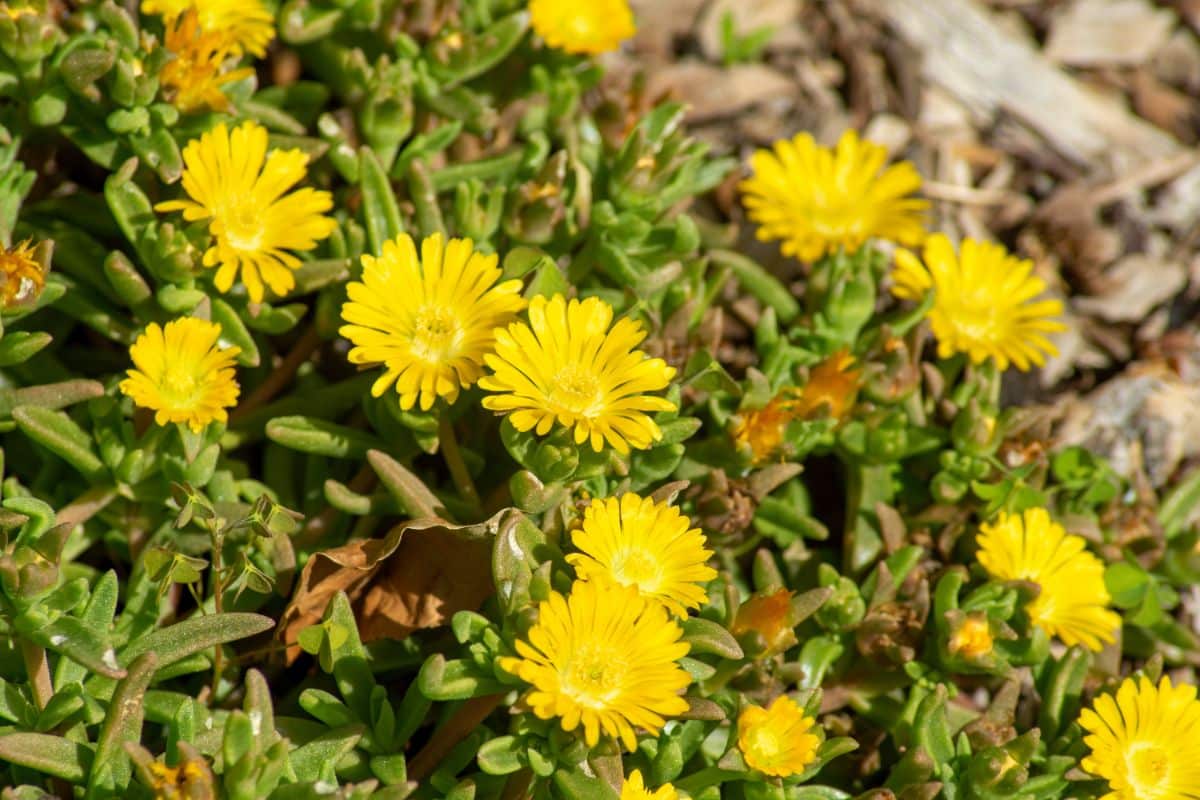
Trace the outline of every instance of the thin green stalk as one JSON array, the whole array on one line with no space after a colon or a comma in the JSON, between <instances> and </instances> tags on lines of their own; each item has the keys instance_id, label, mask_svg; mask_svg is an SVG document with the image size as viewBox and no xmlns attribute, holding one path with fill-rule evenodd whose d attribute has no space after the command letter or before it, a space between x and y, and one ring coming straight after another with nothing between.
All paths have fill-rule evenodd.
<instances>
[{"instance_id":1,"label":"thin green stalk","mask_svg":"<svg viewBox=\"0 0 1200 800\"><path fill-rule=\"evenodd\" d=\"M477 490L464 462L452 421L450 419L448 409L443 409L439 417L439 443L443 456L460 496L475 510L480 509L480 500Z\"/></svg>"}]
</instances>

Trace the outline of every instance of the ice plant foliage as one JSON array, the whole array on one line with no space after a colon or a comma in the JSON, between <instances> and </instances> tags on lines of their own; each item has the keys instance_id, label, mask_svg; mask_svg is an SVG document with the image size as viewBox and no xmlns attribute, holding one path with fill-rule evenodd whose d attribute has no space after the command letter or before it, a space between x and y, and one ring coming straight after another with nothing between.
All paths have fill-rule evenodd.
<instances>
[{"instance_id":1,"label":"ice plant foliage","mask_svg":"<svg viewBox=\"0 0 1200 800\"><path fill-rule=\"evenodd\" d=\"M218 269L213 283L220 292L229 292L239 272L251 301L261 302L265 294L264 284L278 295L284 295L296 284L292 273L302 263L291 251L310 251L336 228L336 222L324 214L332 208L332 197L328 192L305 188L286 193L305 177L309 157L297 149L268 151L267 129L253 122L246 122L230 131L223 122L187 145L183 153L185 167L181 183L189 199L161 202L154 208L161 212L181 211L188 222L207 221L214 243L203 255L204 266Z\"/></svg>"},{"instance_id":2,"label":"ice plant foliage","mask_svg":"<svg viewBox=\"0 0 1200 800\"><path fill-rule=\"evenodd\" d=\"M479 253L470 239L452 239L447 242L437 233L422 241L420 255L412 238L405 234L385 243L381 256L362 255L363 280L347 285L349 301L342 307L342 334L354 344L348 359L358 365L383 365L385 370L371 388L377 398L394 385L403 409L430 409L439 397L453 404L462 389L473 386L483 374L483 359L493 351L496 329L512 322L525 305L519 280L500 281L498 256Z\"/></svg>"},{"instance_id":3,"label":"ice plant foliage","mask_svg":"<svg viewBox=\"0 0 1200 800\"><path fill-rule=\"evenodd\" d=\"M1032 262L1011 256L1000 244L965 239L958 254L945 234L932 234L924 245L923 262L908 250L897 251L893 293L903 299L920 300L930 291L934 296L928 316L938 343L939 357L946 358L961 352L977 364L992 359L1001 371L1011 364L1023 371L1044 364L1046 356L1058 353L1047 335L1064 330L1061 302L1055 299L1038 299L1047 289L1043 281L1032 274Z\"/></svg>"},{"instance_id":4,"label":"ice plant foliage","mask_svg":"<svg viewBox=\"0 0 1200 800\"><path fill-rule=\"evenodd\" d=\"M550 46L574 54L599 54L617 49L623 41L632 37L636 31L633 14L627 0L589 0L585 3L574 0L529 0L532 29Z\"/></svg>"},{"instance_id":5,"label":"ice plant foliage","mask_svg":"<svg viewBox=\"0 0 1200 800\"><path fill-rule=\"evenodd\" d=\"M598 580L634 588L641 596L663 603L674 615L685 616L689 609L696 609L707 599L704 584L718 574L705 563L713 553L705 548L706 540L700 529L690 527L690 521L671 505L628 493L621 496L593 501L586 509L581 527L572 533L572 543L581 552L568 555L567 559L581 580Z\"/></svg>"},{"instance_id":6,"label":"ice plant foliage","mask_svg":"<svg viewBox=\"0 0 1200 800\"><path fill-rule=\"evenodd\" d=\"M1080 762L1083 769L1107 781L1110 789L1103 800L1191 800L1200 796L1200 703L1197 699L1197 687L1190 685L1174 685L1164 676L1156 687L1146 676L1125 678L1114 695L1105 694L1096 698L1091 708L1083 710L1079 721L1086 734L1083 740L1091 752Z\"/></svg>"},{"instance_id":7,"label":"ice plant foliage","mask_svg":"<svg viewBox=\"0 0 1200 800\"><path fill-rule=\"evenodd\" d=\"M665 783L652 791L646 787L644 779L640 770L635 769L630 774L623 785L620 800L678 800L678 794L675 788L669 783Z\"/></svg>"},{"instance_id":8,"label":"ice plant foliage","mask_svg":"<svg viewBox=\"0 0 1200 800\"><path fill-rule=\"evenodd\" d=\"M484 357L492 373L479 380L480 387L494 394L482 400L485 408L507 414L516 430L548 434L556 423L573 431L576 444L588 443L599 453L606 443L619 452L647 448L661 437L661 431L649 413L676 410L673 402L650 394L666 388L676 372L661 359L648 357L637 348L647 334L639 322L624 317L613 324L614 308L597 297L568 301L561 294L549 299L537 295L528 308L528 322L515 322L496 332L495 352Z\"/></svg>"},{"instance_id":9,"label":"ice plant foliage","mask_svg":"<svg viewBox=\"0 0 1200 800\"><path fill-rule=\"evenodd\" d=\"M236 404L239 392L233 363L241 348L220 346L221 327L214 322L188 317L170 321L164 327L152 322L130 348L129 354L134 366L120 384L120 390L141 407L154 410L156 424L185 423L196 433L213 421L226 422L228 409Z\"/></svg>"},{"instance_id":10,"label":"ice plant foliage","mask_svg":"<svg viewBox=\"0 0 1200 800\"><path fill-rule=\"evenodd\" d=\"M766 775L776 777L788 777L802 772L815 760L820 743L819 737L812 731L816 721L805 715L802 709L787 695L780 695L767 708L748 703L737 718L737 744L748 766Z\"/></svg>"},{"instance_id":11,"label":"ice plant foliage","mask_svg":"<svg viewBox=\"0 0 1200 800\"><path fill-rule=\"evenodd\" d=\"M1097 651L1107 642L1113 642L1121 618L1109 608L1110 596L1105 584L1103 563L1086 549L1086 542L1082 537L1069 534L1042 508L1032 508L1017 516L1002 512L994 522L983 524L978 539L978 560L993 578L1008 581L1030 581L1038 586L1038 595L1027 608L1030 619L1050 636L1056 636L1068 645L1080 644Z\"/></svg>"},{"instance_id":12,"label":"ice plant foliage","mask_svg":"<svg viewBox=\"0 0 1200 800\"><path fill-rule=\"evenodd\" d=\"M780 240L782 252L808 262L839 251L856 252L871 238L907 245L918 245L925 237L925 213L929 202L913 196L921 187L921 178L912 163L902 162L888 166L886 149L847 130L833 149L819 146L808 132L776 143L771 150L759 150L750 160L753 175L740 184L749 217L758 224L757 237L763 241Z\"/></svg>"},{"instance_id":13,"label":"ice plant foliage","mask_svg":"<svg viewBox=\"0 0 1200 800\"><path fill-rule=\"evenodd\" d=\"M190 10L195 11L201 32L208 34L218 34L226 39L236 56L243 52L261 58L275 35L274 16L261 0L142 0L141 7L142 13L159 15L168 23L182 16Z\"/></svg>"},{"instance_id":14,"label":"ice plant foliage","mask_svg":"<svg viewBox=\"0 0 1200 800\"><path fill-rule=\"evenodd\" d=\"M682 630L662 605L639 595L635 589L593 581L576 581L567 597L552 591L550 599L539 604L538 619L525 638L516 642L517 657L501 657L499 665L532 686L525 699L541 719L559 718L563 730L572 731L582 726L587 745L596 746L602 733L620 741L631 752L636 746L635 727L656 734L668 718L685 712L689 705L680 695L692 679L677 663L690 649L681 639Z\"/></svg>"}]
</instances>

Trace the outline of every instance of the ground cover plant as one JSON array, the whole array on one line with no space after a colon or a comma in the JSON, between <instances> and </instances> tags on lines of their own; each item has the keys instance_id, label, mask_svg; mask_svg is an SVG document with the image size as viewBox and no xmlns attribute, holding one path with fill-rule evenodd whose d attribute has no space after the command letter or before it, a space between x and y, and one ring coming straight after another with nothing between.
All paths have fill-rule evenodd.
<instances>
[{"instance_id":1,"label":"ground cover plant","mask_svg":"<svg viewBox=\"0 0 1200 800\"><path fill-rule=\"evenodd\" d=\"M936 232L915 165L851 130L827 145L799 132L737 163L690 136L681 104L606 82L600 54L621 46L637 22L623 0L286 0L0 3L0 464L0 784L5 798L743 798L750 800L1097 798L1172 800L1200 797L1199 649L1180 596L1200 579L1199 476L1159 497L1084 448L1051 445L1043 415L1000 402L1003 379L1041 366L1067 328L1063 306L1029 262L1000 243ZM750 229L804 270L798 285L781 280L738 249L738 229ZM727 30L735 61L755 58L764 35ZM726 219L708 197L731 186L742 208Z\"/></svg>"}]
</instances>

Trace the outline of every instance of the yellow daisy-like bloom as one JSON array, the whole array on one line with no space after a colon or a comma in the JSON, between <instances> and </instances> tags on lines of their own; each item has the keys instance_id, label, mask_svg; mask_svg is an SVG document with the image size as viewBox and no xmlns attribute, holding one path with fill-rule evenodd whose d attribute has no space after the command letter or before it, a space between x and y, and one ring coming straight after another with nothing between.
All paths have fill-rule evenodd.
<instances>
[{"instance_id":1,"label":"yellow daisy-like bloom","mask_svg":"<svg viewBox=\"0 0 1200 800\"><path fill-rule=\"evenodd\" d=\"M655 792L646 788L641 771L634 769L623 784L620 800L678 800L678 792L671 783L662 784Z\"/></svg>"},{"instance_id":2,"label":"yellow daisy-like bloom","mask_svg":"<svg viewBox=\"0 0 1200 800\"><path fill-rule=\"evenodd\" d=\"M195 9L188 9L185 13L166 22L164 46L174 57L163 66L159 78L168 98L180 111L189 112L205 109L223 111L228 109L230 103L220 88L225 84L239 80L254 74L251 68L224 70L234 52L227 36L220 32L202 32Z\"/></svg>"},{"instance_id":3,"label":"yellow daisy-like bloom","mask_svg":"<svg viewBox=\"0 0 1200 800\"><path fill-rule=\"evenodd\" d=\"M738 746L748 766L769 776L786 777L801 773L815 760L820 743L819 737L811 732L816 720L804 715L803 711L789 696L781 695L766 709L751 703L740 714L737 721L738 735Z\"/></svg>"},{"instance_id":4,"label":"yellow daisy-like bloom","mask_svg":"<svg viewBox=\"0 0 1200 800\"><path fill-rule=\"evenodd\" d=\"M218 33L226 37L236 55L246 52L256 57L262 57L275 34L273 13L259 0L141 0L141 12L148 14L157 14L169 23L193 8L197 14L200 27L204 33Z\"/></svg>"},{"instance_id":5,"label":"yellow daisy-like bloom","mask_svg":"<svg viewBox=\"0 0 1200 800\"><path fill-rule=\"evenodd\" d=\"M713 551L705 549L706 539L698 528L689 528L690 520L669 504L627 493L621 497L593 501L586 509L581 527L572 533L572 543L582 552L568 555L567 559L581 580L600 580L634 588L642 595L662 603L676 616L687 616L688 609L697 608L708 598L702 585L716 577L717 572L706 563Z\"/></svg>"},{"instance_id":6,"label":"yellow daisy-like bloom","mask_svg":"<svg viewBox=\"0 0 1200 800\"><path fill-rule=\"evenodd\" d=\"M155 205L159 212L181 211L188 222L207 220L215 242L203 255L204 266L218 268L214 283L219 291L228 292L239 272L252 302L263 301L264 283L280 296L295 286L293 273L301 261L289 252L310 250L335 230L337 222L323 214L333 207L330 192L304 188L285 195L288 189L305 177L309 157L298 149L268 151L267 129L249 120L230 132L223 122L185 147L182 185L190 200L174 200Z\"/></svg>"},{"instance_id":7,"label":"yellow daisy-like bloom","mask_svg":"<svg viewBox=\"0 0 1200 800\"><path fill-rule=\"evenodd\" d=\"M575 0L530 0L529 9L533 30L550 46L574 54L599 54L617 49L623 41L632 37L636 32L633 14L627 0L589 0L582 2Z\"/></svg>"},{"instance_id":8,"label":"yellow daisy-like bloom","mask_svg":"<svg viewBox=\"0 0 1200 800\"><path fill-rule=\"evenodd\" d=\"M0 279L3 283L0 287L0 298L4 307L20 304L37 296L45 285L45 272L36 257L35 248L29 239L10 248L0 250Z\"/></svg>"},{"instance_id":9,"label":"yellow daisy-like bloom","mask_svg":"<svg viewBox=\"0 0 1200 800\"><path fill-rule=\"evenodd\" d=\"M36 15L41 14L39 10L30 5L0 3L0 14L3 14L14 21L26 14Z\"/></svg>"},{"instance_id":10,"label":"yellow daisy-like bloom","mask_svg":"<svg viewBox=\"0 0 1200 800\"><path fill-rule=\"evenodd\" d=\"M920 300L931 289L934 293L933 305L927 315L938 343L938 355L944 359L956 353L966 353L976 365L992 357L999 369L1004 370L1011 363L1023 371L1044 364L1046 355L1055 355L1058 351L1045 335L1067 329L1057 317L1062 314L1062 302L1052 299L1035 300L1046 289L1044 282L1032 274L1032 261L1015 258L998 244L965 239L958 255L946 235L936 233L925 242L923 263L913 253L902 250L896 253L893 294L904 299Z\"/></svg>"},{"instance_id":11,"label":"yellow daisy-like bloom","mask_svg":"<svg viewBox=\"0 0 1200 800\"><path fill-rule=\"evenodd\" d=\"M884 147L858 138L854 131L846 131L834 149L819 146L808 132L775 143L772 150L758 150L750 160L753 176L740 184L750 218L759 224L757 235L760 241L780 240L782 253L810 262L841 250L856 252L868 239L877 238L912 246L921 242L925 235L924 219L929 202L910 196L921 187L921 178L913 165L906 161L885 167L888 155Z\"/></svg>"},{"instance_id":12,"label":"yellow daisy-like bloom","mask_svg":"<svg viewBox=\"0 0 1200 800\"><path fill-rule=\"evenodd\" d=\"M519 657L501 657L498 665L533 686L525 698L539 719L559 718L563 729L570 732L582 725L586 744L596 746L601 733L620 740L628 751L636 748L635 726L656 734L665 723L665 717L681 714L690 706L679 694L691 683L690 675L675 663L689 652L689 645L681 640L682 630L661 605L648 600L630 588L593 581L575 581L568 597L552 591L550 599L539 604L539 616L525 639L515 642Z\"/></svg>"},{"instance_id":13,"label":"yellow daisy-like bloom","mask_svg":"<svg viewBox=\"0 0 1200 800\"><path fill-rule=\"evenodd\" d=\"M1092 752L1080 762L1083 769L1108 781L1110 790L1103 800L1193 800L1200 797L1200 707L1196 687L1188 685L1173 686L1169 678L1163 677L1157 688L1145 677L1123 680L1114 697L1106 694L1096 698L1092 708L1082 710L1080 724L1087 733L1084 740Z\"/></svg>"},{"instance_id":14,"label":"yellow daisy-like bloom","mask_svg":"<svg viewBox=\"0 0 1200 800\"><path fill-rule=\"evenodd\" d=\"M152 322L129 349L135 368L127 371L128 377L119 384L120 391L133 399L136 405L156 411L156 424L187 423L193 431L200 432L212 421L227 421L227 408L236 405L240 390L235 376L234 360L241 350L236 346L224 348L217 346L222 327L213 322L187 317L168 322L164 328Z\"/></svg>"},{"instance_id":15,"label":"yellow daisy-like bloom","mask_svg":"<svg viewBox=\"0 0 1200 800\"><path fill-rule=\"evenodd\" d=\"M647 335L639 323L625 317L613 324L613 307L598 298L567 301L561 294L548 300L541 295L530 301L528 324L519 321L496 333L495 352L484 357L493 374L479 380L480 387L496 394L481 401L487 409L510 414L511 423L520 431L535 429L538 436L547 434L555 422L573 430L577 445L589 440L594 451L601 451L605 441L621 453L648 448L663 435L647 412L672 411L677 407L668 400L646 394L666 388L676 371L659 358L649 358L636 348Z\"/></svg>"},{"instance_id":16,"label":"yellow daisy-like bloom","mask_svg":"<svg viewBox=\"0 0 1200 800\"><path fill-rule=\"evenodd\" d=\"M428 410L440 396L453 404L461 389L473 385L483 374L483 359L493 349L496 329L513 321L525 305L519 279L497 284L501 274L497 256L478 253L470 239L453 239L445 243L440 233L424 239L419 258L413 238L405 234L384 244L381 257L363 256L363 279L348 285L349 301L342 307L342 318L348 323L339 331L355 345L348 357L353 364L385 365L385 372L372 386L372 395L379 397L394 383L402 408L411 409L419 400L421 409Z\"/></svg>"},{"instance_id":17,"label":"yellow daisy-like bloom","mask_svg":"<svg viewBox=\"0 0 1200 800\"><path fill-rule=\"evenodd\" d=\"M1083 537L1068 534L1043 508L1032 508L1018 516L1001 513L995 522L980 527L978 560L993 578L1005 581L1029 581L1039 586L1040 594L1026 607L1030 619L1050 636L1056 636L1067 645L1082 644L1093 650L1101 650L1104 642L1112 642L1121 623L1120 617L1109 608L1110 596L1105 585L1103 563L1087 549Z\"/></svg>"}]
</instances>

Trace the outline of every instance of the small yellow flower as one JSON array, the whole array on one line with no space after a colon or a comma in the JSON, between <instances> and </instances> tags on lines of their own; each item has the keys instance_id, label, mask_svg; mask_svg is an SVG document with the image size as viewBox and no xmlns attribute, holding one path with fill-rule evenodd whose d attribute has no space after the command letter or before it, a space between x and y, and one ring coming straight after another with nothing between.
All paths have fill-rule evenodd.
<instances>
[{"instance_id":1,"label":"small yellow flower","mask_svg":"<svg viewBox=\"0 0 1200 800\"><path fill-rule=\"evenodd\" d=\"M218 33L226 37L235 56L245 52L257 57L265 55L267 46L275 36L274 16L261 0L141 0L141 11L146 14L157 14L167 22L174 20L192 8L196 11L201 30L205 33Z\"/></svg>"},{"instance_id":2,"label":"small yellow flower","mask_svg":"<svg viewBox=\"0 0 1200 800\"><path fill-rule=\"evenodd\" d=\"M1123 680L1114 697L1106 694L1096 698L1092 708L1081 712L1080 724L1087 733L1084 740L1091 753L1080 762L1083 769L1108 781L1110 791L1103 800L1189 800L1200 796L1200 703L1195 686L1185 685L1173 686L1169 678L1163 677L1157 688L1145 677Z\"/></svg>"},{"instance_id":3,"label":"small yellow flower","mask_svg":"<svg viewBox=\"0 0 1200 800\"><path fill-rule=\"evenodd\" d=\"M810 372L808 380L802 390L795 410L800 418L814 417L823 407L827 408L831 417L838 419L844 416L852 407L859 385L861 370L852 368L856 360L844 349L818 363Z\"/></svg>"},{"instance_id":4,"label":"small yellow flower","mask_svg":"<svg viewBox=\"0 0 1200 800\"><path fill-rule=\"evenodd\" d=\"M646 394L666 388L676 371L659 358L649 358L636 348L647 335L639 323L625 317L612 324L613 308L598 298L568 301L560 294L550 300L540 295L530 302L528 323L518 322L496 332L495 352L484 357L493 374L479 380L480 387L496 394L481 401L486 408L508 414L512 423L520 432L535 429L538 436L547 434L555 423L573 429L576 444L588 441L597 453L606 442L621 453L648 448L663 435L648 412L673 411L677 407L668 400Z\"/></svg>"},{"instance_id":5,"label":"small yellow flower","mask_svg":"<svg viewBox=\"0 0 1200 800\"><path fill-rule=\"evenodd\" d=\"M790 386L760 409L748 409L739 412L734 421L732 432L735 444L739 450L748 451L753 464L761 464L771 459L781 447L788 425L799 416L796 412L800 391Z\"/></svg>"},{"instance_id":6,"label":"small yellow flower","mask_svg":"<svg viewBox=\"0 0 1200 800\"><path fill-rule=\"evenodd\" d=\"M978 561L994 579L1006 581L1028 580L1040 587L1039 595L1026 607L1030 619L1050 636L1056 636L1068 645L1082 644L1095 651L1101 650L1104 642L1112 642L1121 623L1120 617L1109 608L1110 596L1105 585L1103 563L1086 549L1086 542L1082 537L1066 533L1062 526L1053 521L1045 509L1033 508L1018 516L1001 513L995 522L980 526Z\"/></svg>"},{"instance_id":7,"label":"small yellow flower","mask_svg":"<svg viewBox=\"0 0 1200 800\"><path fill-rule=\"evenodd\" d=\"M691 683L690 675L675 663L689 652L689 645L681 640L682 630L661 605L645 599L629 588L593 581L575 581L567 598L556 592L539 605L538 620L524 639L516 642L518 657L501 657L498 665L533 686L525 698L539 719L559 718L563 729L570 732L582 725L586 744L596 746L601 733L619 739L630 752L636 747L635 726L656 734L665 723L665 717L684 713L689 705L679 694Z\"/></svg>"},{"instance_id":8,"label":"small yellow flower","mask_svg":"<svg viewBox=\"0 0 1200 800\"><path fill-rule=\"evenodd\" d=\"M773 592L756 594L740 605L730 632L737 636L753 632L759 633L766 642L767 648L758 658L763 658L785 651L797 643L794 628L792 605L793 592L782 588Z\"/></svg>"},{"instance_id":9,"label":"small yellow flower","mask_svg":"<svg viewBox=\"0 0 1200 800\"><path fill-rule=\"evenodd\" d=\"M348 357L353 364L384 365L385 371L371 389L376 398L394 384L405 411L419 402L422 410L430 409L439 396L453 404L462 388L471 387L483 374L483 359L493 350L496 329L513 321L525 305L519 279L496 284L501 275L497 256L478 253L470 239L451 239L447 244L439 233L424 239L419 257L413 239L405 234L384 244L381 257L363 256L363 279L348 285L349 301L342 307L342 317L347 323L339 331L355 345Z\"/></svg>"},{"instance_id":10,"label":"small yellow flower","mask_svg":"<svg viewBox=\"0 0 1200 800\"><path fill-rule=\"evenodd\" d=\"M689 528L690 520L669 504L627 493L621 497L593 501L586 509L581 527L572 533L572 543L582 552L568 555L567 559L581 580L598 579L634 588L643 596L661 602L676 616L687 616L688 609L697 608L708 598L702 585L716 577L716 571L705 563L713 552L705 549L705 537L698 528Z\"/></svg>"},{"instance_id":11,"label":"small yellow flower","mask_svg":"<svg viewBox=\"0 0 1200 800\"><path fill-rule=\"evenodd\" d=\"M155 421L159 426L173 422L187 423L193 431L200 432L212 421L227 421L227 409L236 404L240 389L235 376L234 358L241 352L238 347L218 347L221 327L215 323L190 317L170 321L163 328L152 322L129 349L135 367L119 385L120 391L133 399L136 405L156 411Z\"/></svg>"},{"instance_id":12,"label":"small yellow flower","mask_svg":"<svg viewBox=\"0 0 1200 800\"><path fill-rule=\"evenodd\" d=\"M0 2L0 13L15 21L25 14L36 15L40 14L40 11L31 5L25 4L10 4Z\"/></svg>"},{"instance_id":13,"label":"small yellow flower","mask_svg":"<svg viewBox=\"0 0 1200 800\"><path fill-rule=\"evenodd\" d=\"M643 777L640 771L635 769L631 773L623 785L620 800L678 800L678 792L671 783L664 783L656 791L651 791L646 788Z\"/></svg>"},{"instance_id":14,"label":"small yellow flower","mask_svg":"<svg viewBox=\"0 0 1200 800\"><path fill-rule=\"evenodd\" d=\"M815 720L804 715L802 709L789 697L781 695L767 709L751 704L744 708L738 718L738 745L748 766L769 776L786 777L801 773L815 760L820 743L819 737L809 731L815 726Z\"/></svg>"},{"instance_id":15,"label":"small yellow flower","mask_svg":"<svg viewBox=\"0 0 1200 800\"><path fill-rule=\"evenodd\" d=\"M251 68L225 70L234 54L228 37L220 32L203 32L200 28L195 10L189 8L184 13L165 22L165 47L173 56L162 68L159 78L169 100L181 111L190 112L206 109L221 111L227 110L230 104L220 87L254 74Z\"/></svg>"},{"instance_id":16,"label":"small yellow flower","mask_svg":"<svg viewBox=\"0 0 1200 800\"><path fill-rule=\"evenodd\" d=\"M921 179L914 166L908 161L885 167L888 154L884 147L858 138L854 131L846 131L834 149L818 146L808 132L776 143L772 150L759 150L750 158L753 176L740 184L750 218L759 224L757 236L760 241L781 240L782 253L810 262L840 250L857 251L868 239L879 238L907 245L919 244L925 236L924 220L928 202L910 196L921 187Z\"/></svg>"},{"instance_id":17,"label":"small yellow flower","mask_svg":"<svg viewBox=\"0 0 1200 800\"><path fill-rule=\"evenodd\" d=\"M623 41L632 37L636 31L633 15L627 0L589 0L582 2L575 0L530 0L529 9L533 30L550 46L574 54L599 54L617 49Z\"/></svg>"},{"instance_id":18,"label":"small yellow flower","mask_svg":"<svg viewBox=\"0 0 1200 800\"><path fill-rule=\"evenodd\" d=\"M893 294L903 299L920 300L929 290L934 292L933 305L927 315L938 343L938 354L942 358L965 352L976 365L992 357L999 369L1004 370L1012 363L1022 371L1044 364L1046 355L1056 355L1058 350L1045 335L1067 329L1057 317L1062 313L1062 302L1052 299L1035 300L1046 289L1044 282L1032 274L1032 262L1011 256L1001 245L969 239L964 240L959 255L946 235L936 233L925 242L923 263L913 253L903 250L896 252Z\"/></svg>"},{"instance_id":19,"label":"small yellow flower","mask_svg":"<svg viewBox=\"0 0 1200 800\"><path fill-rule=\"evenodd\" d=\"M31 241L27 240L8 249L0 249L0 278L3 282L0 292L3 307L13 306L34 298L41 292L45 282L45 271L37 259L35 249Z\"/></svg>"},{"instance_id":20,"label":"small yellow flower","mask_svg":"<svg viewBox=\"0 0 1200 800\"><path fill-rule=\"evenodd\" d=\"M987 655L992 652L994 645L994 639L991 633L989 622L985 616L978 616L972 615L963 620L962 625L951 637L948 647L951 654L968 659L977 659Z\"/></svg>"},{"instance_id":21,"label":"small yellow flower","mask_svg":"<svg viewBox=\"0 0 1200 800\"><path fill-rule=\"evenodd\" d=\"M309 251L336 229L336 222L323 214L333 207L330 192L304 188L285 195L288 189L305 177L309 157L298 149L268 151L267 129L249 120L230 132L223 122L185 147L182 185L190 200L174 200L155 205L159 212L181 211L188 222L207 220L215 242L203 255L204 266L218 268L214 283L219 292L228 292L239 272L252 302L263 301L264 283L281 296L296 285L292 273L301 263L290 251Z\"/></svg>"}]
</instances>

